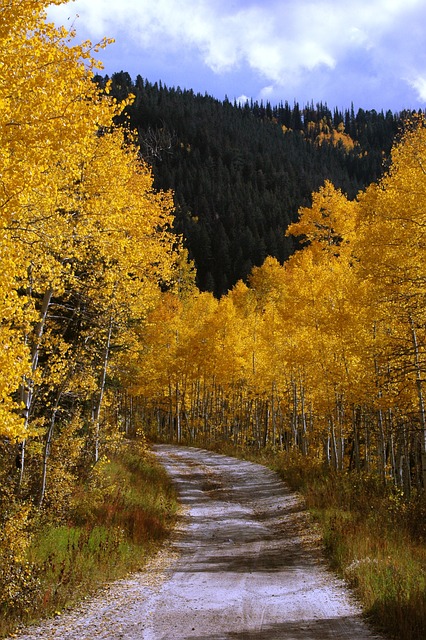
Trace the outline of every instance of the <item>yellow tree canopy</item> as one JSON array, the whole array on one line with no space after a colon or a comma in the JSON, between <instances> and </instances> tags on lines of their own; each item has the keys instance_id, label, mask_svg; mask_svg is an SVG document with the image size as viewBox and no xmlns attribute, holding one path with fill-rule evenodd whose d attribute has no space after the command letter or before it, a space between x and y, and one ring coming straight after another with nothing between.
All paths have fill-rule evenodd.
<instances>
[{"instance_id":1,"label":"yellow tree canopy","mask_svg":"<svg viewBox=\"0 0 426 640\"><path fill-rule=\"evenodd\" d=\"M91 55L98 49L89 43L74 44L74 34L46 22L45 10L51 0L6 0L0 8L0 249L3 276L0 285L0 313L3 321L0 330L0 425L0 433L12 438L24 436L16 391L34 384L34 372L42 342L53 339L55 327L45 328L51 296L91 299L105 325L113 318L117 327L124 322L124 317L143 318L152 304L159 284L172 281L176 239L171 233L172 194L154 192L151 171L139 161L136 150L127 144L122 131L113 127L113 119L124 107L101 93L92 79L97 64ZM58 343L53 351L67 361L66 346ZM53 368L59 372L59 359Z\"/></svg>"}]
</instances>

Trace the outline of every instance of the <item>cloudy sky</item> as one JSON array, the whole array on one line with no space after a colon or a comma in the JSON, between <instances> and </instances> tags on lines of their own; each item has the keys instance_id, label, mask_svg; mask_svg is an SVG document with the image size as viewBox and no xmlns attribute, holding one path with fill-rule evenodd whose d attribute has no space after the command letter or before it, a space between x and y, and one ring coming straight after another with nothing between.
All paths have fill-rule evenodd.
<instances>
[{"instance_id":1,"label":"cloudy sky","mask_svg":"<svg viewBox=\"0 0 426 640\"><path fill-rule=\"evenodd\" d=\"M49 12L50 19L67 26L74 24L80 41L89 37L94 43L106 35L117 40L98 56L103 62L107 74L124 69L135 79L138 74L152 82L161 80L168 86L177 86L212 95L221 100L226 96L231 100L247 97L259 100L298 102L301 106L310 101L327 103L329 107L347 108L353 103L355 108L393 110L426 108L426 0L76 0Z\"/></svg>"}]
</instances>

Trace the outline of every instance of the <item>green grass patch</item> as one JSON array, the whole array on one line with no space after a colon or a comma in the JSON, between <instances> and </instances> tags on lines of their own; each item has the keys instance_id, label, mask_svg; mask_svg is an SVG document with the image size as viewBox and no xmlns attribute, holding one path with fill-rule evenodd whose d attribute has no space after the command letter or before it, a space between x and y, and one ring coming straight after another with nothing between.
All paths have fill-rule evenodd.
<instances>
[{"instance_id":1,"label":"green grass patch","mask_svg":"<svg viewBox=\"0 0 426 640\"><path fill-rule=\"evenodd\" d=\"M66 522L53 521L49 516L34 519L31 543L14 579L17 583L13 593L5 593L0 604L0 635L5 636L20 624L26 624L71 606L103 584L140 569L170 532L174 524L178 505L175 492L166 473L152 455L129 443L124 444L120 453L96 465L88 485L77 488L71 502Z\"/></svg>"}]
</instances>

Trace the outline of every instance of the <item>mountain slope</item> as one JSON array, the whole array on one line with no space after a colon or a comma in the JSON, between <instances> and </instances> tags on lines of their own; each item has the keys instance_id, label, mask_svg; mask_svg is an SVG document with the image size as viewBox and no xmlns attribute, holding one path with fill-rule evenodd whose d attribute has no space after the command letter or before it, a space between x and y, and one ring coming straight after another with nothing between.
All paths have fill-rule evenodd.
<instances>
[{"instance_id":1,"label":"mountain slope","mask_svg":"<svg viewBox=\"0 0 426 640\"><path fill-rule=\"evenodd\" d=\"M296 102L291 108L287 102L276 107L255 103L239 105L156 83L152 84L138 76L134 83L127 72L119 72L111 77L111 92L118 99L124 99L131 93L135 95L134 103L125 110L122 120L137 132L142 156L152 165L157 188L174 190L176 206L176 231L182 234L197 268L197 282L200 289L213 291L218 297L233 286L238 279L244 279L253 267L261 264L268 254L283 262L295 250L294 240L285 237L285 229L296 219L299 207L309 205L311 193L329 179L351 198L361 189L381 175L395 135L405 115L361 110L355 115L353 110L331 112L326 105L309 105L301 109ZM103 87L108 79L97 76L96 81Z\"/></svg>"}]
</instances>

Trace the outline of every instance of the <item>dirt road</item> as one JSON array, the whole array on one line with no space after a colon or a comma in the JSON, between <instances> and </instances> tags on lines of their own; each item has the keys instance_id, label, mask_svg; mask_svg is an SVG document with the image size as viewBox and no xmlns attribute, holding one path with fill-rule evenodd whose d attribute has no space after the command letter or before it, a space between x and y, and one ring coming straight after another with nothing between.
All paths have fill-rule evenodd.
<instances>
[{"instance_id":1,"label":"dirt road","mask_svg":"<svg viewBox=\"0 0 426 640\"><path fill-rule=\"evenodd\" d=\"M276 474L262 466L198 449L164 445L156 447L157 454L178 486L185 512L173 540L141 573L116 583L74 611L30 629L19 639L72 640L181 640L185 639L212 640L232 639L247 640L369 640L380 637L367 628L358 609L342 583L327 570L314 535L310 535L307 517L298 498L287 490Z\"/></svg>"}]
</instances>

